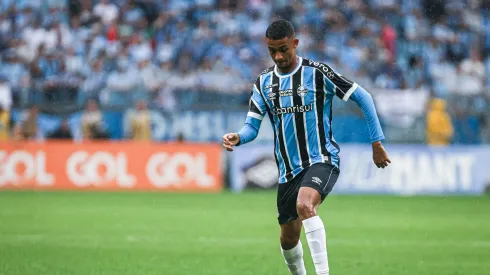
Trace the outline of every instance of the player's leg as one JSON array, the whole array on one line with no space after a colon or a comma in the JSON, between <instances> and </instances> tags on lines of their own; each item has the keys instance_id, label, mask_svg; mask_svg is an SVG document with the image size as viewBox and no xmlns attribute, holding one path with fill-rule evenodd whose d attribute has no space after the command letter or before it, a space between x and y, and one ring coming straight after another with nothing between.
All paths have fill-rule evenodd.
<instances>
[{"instance_id":1,"label":"player's leg","mask_svg":"<svg viewBox=\"0 0 490 275\"><path fill-rule=\"evenodd\" d=\"M277 201L278 221L281 227L280 243L281 247L281 252L283 256L291 274L298 275L302 275L306 274L303 258L303 248L300 240L300 236L302 228L301 220L298 219L298 215L296 209L296 201L300 185L301 174L298 177L286 183L278 185Z\"/></svg>"},{"instance_id":2,"label":"player's leg","mask_svg":"<svg viewBox=\"0 0 490 275\"><path fill-rule=\"evenodd\" d=\"M326 234L323 222L317 214L317 209L321 201L320 194L314 189L310 187L301 187L299 192L298 199L297 210L304 227L306 237L313 261L315 266L316 274L329 274L328 258L326 244Z\"/></svg>"},{"instance_id":3,"label":"player's leg","mask_svg":"<svg viewBox=\"0 0 490 275\"><path fill-rule=\"evenodd\" d=\"M306 270L304 265L303 254L303 248L300 239L302 224L300 220L296 219L289 222L285 224L281 224L281 233L280 237L281 251L285 261L291 274L296 275L306 275Z\"/></svg>"},{"instance_id":4,"label":"player's leg","mask_svg":"<svg viewBox=\"0 0 490 275\"><path fill-rule=\"evenodd\" d=\"M333 166L325 164L316 164L309 168L302 180L297 201L297 211L305 229L305 233L317 274L329 274L329 269L326 242L326 234L324 225L322 220L318 215L317 211L319 206L332 189L339 175L339 170Z\"/></svg>"}]
</instances>

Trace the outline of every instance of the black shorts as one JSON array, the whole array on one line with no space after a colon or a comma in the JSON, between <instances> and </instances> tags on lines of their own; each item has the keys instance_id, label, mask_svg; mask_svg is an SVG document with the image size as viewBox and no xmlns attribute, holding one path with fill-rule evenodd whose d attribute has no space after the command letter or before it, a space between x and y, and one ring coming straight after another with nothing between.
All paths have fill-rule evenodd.
<instances>
[{"instance_id":1,"label":"black shorts","mask_svg":"<svg viewBox=\"0 0 490 275\"><path fill-rule=\"evenodd\" d=\"M285 224L290 221L298 219L298 214L296 208L297 199L300 187L310 187L318 191L321 197L322 202L331 191L339 176L340 170L336 167L330 164L322 163L317 163L305 169L293 179L283 184L279 184L277 192L277 202L278 218L279 224Z\"/></svg>"}]
</instances>

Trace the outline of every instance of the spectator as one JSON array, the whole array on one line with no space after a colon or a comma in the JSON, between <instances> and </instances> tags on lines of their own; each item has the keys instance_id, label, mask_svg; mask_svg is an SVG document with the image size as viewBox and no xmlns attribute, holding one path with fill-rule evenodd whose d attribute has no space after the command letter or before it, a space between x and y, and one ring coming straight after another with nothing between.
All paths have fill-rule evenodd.
<instances>
[{"instance_id":1,"label":"spectator","mask_svg":"<svg viewBox=\"0 0 490 275\"><path fill-rule=\"evenodd\" d=\"M141 80L138 75L136 75L134 69L130 68L130 64L128 60L123 58L118 61L117 66L117 71L112 72L108 77L108 81L107 86L111 92L129 92L133 91L141 84Z\"/></svg>"},{"instance_id":2,"label":"spectator","mask_svg":"<svg viewBox=\"0 0 490 275\"><path fill-rule=\"evenodd\" d=\"M155 100L156 105L166 111L171 111L175 109L177 105L176 96L175 98L174 90L170 89L167 85L167 81L170 76L174 74L172 64L171 62L162 62L160 65L160 70L162 82L162 86Z\"/></svg>"},{"instance_id":3,"label":"spectator","mask_svg":"<svg viewBox=\"0 0 490 275\"><path fill-rule=\"evenodd\" d=\"M56 76L60 71L61 67L64 62L60 59L61 54L52 49L48 50L43 47L41 48L44 51L40 53L44 55L39 55L39 57L34 60L38 62L36 64L39 69L40 75L40 77L45 78L51 77L52 76L56 77Z\"/></svg>"},{"instance_id":4,"label":"spectator","mask_svg":"<svg viewBox=\"0 0 490 275\"><path fill-rule=\"evenodd\" d=\"M394 28L387 22L385 22L383 27L382 30L382 39L384 48L389 52L388 60L393 61L395 57L396 52L395 45L397 34L395 28Z\"/></svg>"},{"instance_id":5,"label":"spectator","mask_svg":"<svg viewBox=\"0 0 490 275\"><path fill-rule=\"evenodd\" d=\"M15 39L11 41L16 49L16 53L20 60L25 64L33 61L33 60L36 55L36 50L29 47L28 43L24 40L20 39Z\"/></svg>"},{"instance_id":6,"label":"spectator","mask_svg":"<svg viewBox=\"0 0 490 275\"><path fill-rule=\"evenodd\" d=\"M107 79L107 75L106 71L102 70L103 64L98 61L94 61L91 65L91 69L89 74L83 83L81 89L85 97L89 99L99 100L100 95L102 91L106 86Z\"/></svg>"},{"instance_id":7,"label":"spectator","mask_svg":"<svg viewBox=\"0 0 490 275\"><path fill-rule=\"evenodd\" d=\"M41 20L38 18L33 19L33 23L28 25L24 30L23 28L22 36L23 38L28 44L33 51L37 51L40 45L44 44L45 35L46 31L42 26L41 24Z\"/></svg>"},{"instance_id":8,"label":"spectator","mask_svg":"<svg viewBox=\"0 0 490 275\"><path fill-rule=\"evenodd\" d=\"M48 50L53 50L67 47L73 44L73 38L72 34L68 28L67 28L59 22L55 21L48 23L45 30L43 42Z\"/></svg>"},{"instance_id":9,"label":"spectator","mask_svg":"<svg viewBox=\"0 0 490 275\"><path fill-rule=\"evenodd\" d=\"M432 80L433 84L433 87L437 97L446 98L449 94L454 92L457 87L457 71L454 65L449 62L443 54L439 62L433 63L429 66L429 76Z\"/></svg>"},{"instance_id":10,"label":"spectator","mask_svg":"<svg viewBox=\"0 0 490 275\"><path fill-rule=\"evenodd\" d=\"M178 66L178 70L176 74L171 74L167 79L165 83L167 88L173 91L176 90L184 91L187 90L192 89L197 86L199 82L197 73L195 71L191 71L189 64L190 59L181 59Z\"/></svg>"},{"instance_id":11,"label":"spectator","mask_svg":"<svg viewBox=\"0 0 490 275\"><path fill-rule=\"evenodd\" d=\"M124 105L131 101L134 92L143 87L142 86L142 80L140 76L137 71L130 67L130 62L124 57L118 60L117 67L117 71L111 72L108 77L107 82L107 89L103 93L102 97L104 103L111 105Z\"/></svg>"},{"instance_id":12,"label":"spectator","mask_svg":"<svg viewBox=\"0 0 490 275\"><path fill-rule=\"evenodd\" d=\"M427 143L430 145L446 145L450 144L454 132L451 119L449 115L446 110L446 101L438 98L433 98L430 103L430 107L427 114Z\"/></svg>"},{"instance_id":13,"label":"spectator","mask_svg":"<svg viewBox=\"0 0 490 275\"><path fill-rule=\"evenodd\" d=\"M22 62L17 54L14 50L7 50L4 56L5 58L0 67L0 74L7 78L8 81L11 88L15 89L21 86L21 79L29 74L25 66Z\"/></svg>"},{"instance_id":14,"label":"spectator","mask_svg":"<svg viewBox=\"0 0 490 275\"><path fill-rule=\"evenodd\" d=\"M454 41L455 33L448 25L447 23L447 19L444 17L440 17L437 22L433 26L432 30L432 34L435 38L444 43L448 43L449 42Z\"/></svg>"},{"instance_id":15,"label":"spectator","mask_svg":"<svg viewBox=\"0 0 490 275\"><path fill-rule=\"evenodd\" d=\"M81 83L81 79L76 75L70 72L66 71L64 63L60 63L60 68L58 74L50 76L46 80L44 84L44 88L45 96L49 103L74 102L78 94L78 88Z\"/></svg>"},{"instance_id":16,"label":"spectator","mask_svg":"<svg viewBox=\"0 0 490 275\"><path fill-rule=\"evenodd\" d=\"M411 12L411 14L405 18L404 31L405 35L408 40L412 40L414 41L421 40L429 36L429 29L430 31L429 25L426 19L424 18L422 13L419 8L414 8Z\"/></svg>"},{"instance_id":17,"label":"spectator","mask_svg":"<svg viewBox=\"0 0 490 275\"><path fill-rule=\"evenodd\" d=\"M149 60L151 57L153 53L153 49L150 42L148 39L141 37L143 36L139 33L134 33L131 40L131 45L129 49L131 59L137 61Z\"/></svg>"},{"instance_id":18,"label":"spectator","mask_svg":"<svg viewBox=\"0 0 490 275\"><path fill-rule=\"evenodd\" d=\"M209 58L204 58L206 59L203 59L198 70L199 87L204 90L212 91L216 91L215 90L214 88L216 83L218 83L220 78L221 78L221 72L219 71L215 68L213 68L213 64Z\"/></svg>"},{"instance_id":19,"label":"spectator","mask_svg":"<svg viewBox=\"0 0 490 275\"><path fill-rule=\"evenodd\" d=\"M4 110L9 111L12 105L12 91L9 83L7 78L1 75L0 76L0 107Z\"/></svg>"},{"instance_id":20,"label":"spectator","mask_svg":"<svg viewBox=\"0 0 490 275\"><path fill-rule=\"evenodd\" d=\"M417 89L423 87L425 79L424 66L422 58L418 56L411 56L409 60L409 67L407 71L405 76L406 80L406 88L411 89Z\"/></svg>"},{"instance_id":21,"label":"spectator","mask_svg":"<svg viewBox=\"0 0 490 275\"><path fill-rule=\"evenodd\" d=\"M352 37L348 42L348 44L343 47L340 51L341 53L340 57L340 61L344 64L349 71L354 72L358 70L363 62L366 60L367 53L367 49L360 47L357 40Z\"/></svg>"},{"instance_id":22,"label":"spectator","mask_svg":"<svg viewBox=\"0 0 490 275\"><path fill-rule=\"evenodd\" d=\"M485 68L479 53L476 49L472 50L470 58L463 60L460 66L460 87L458 90L458 92L466 94L476 94L480 92L483 88L485 80Z\"/></svg>"},{"instance_id":23,"label":"spectator","mask_svg":"<svg viewBox=\"0 0 490 275\"><path fill-rule=\"evenodd\" d=\"M100 18L100 19L105 25L109 25L115 21L118 18L119 14L119 10L117 6L109 2L109 0L101 0L94 8L94 15Z\"/></svg>"},{"instance_id":24,"label":"spectator","mask_svg":"<svg viewBox=\"0 0 490 275\"><path fill-rule=\"evenodd\" d=\"M151 63L149 59L145 58L138 62L138 70L143 83L143 88L144 86L145 90L153 94L158 92L161 87L161 73L158 67Z\"/></svg>"},{"instance_id":25,"label":"spectator","mask_svg":"<svg viewBox=\"0 0 490 275\"><path fill-rule=\"evenodd\" d=\"M86 73L87 71L86 64L85 66L86 60L81 55L77 55L75 51L75 48L71 47L67 49L64 59L66 70L67 72L81 75Z\"/></svg>"},{"instance_id":26,"label":"spectator","mask_svg":"<svg viewBox=\"0 0 490 275\"><path fill-rule=\"evenodd\" d=\"M397 89L404 88L405 85L404 76L401 70L395 62L390 62L388 61L383 64L381 68L381 72L375 79L375 85L380 88L391 89Z\"/></svg>"},{"instance_id":27,"label":"spectator","mask_svg":"<svg viewBox=\"0 0 490 275\"><path fill-rule=\"evenodd\" d=\"M482 115L481 122L481 136L482 142L486 144L490 144L490 112L486 112Z\"/></svg>"}]
</instances>

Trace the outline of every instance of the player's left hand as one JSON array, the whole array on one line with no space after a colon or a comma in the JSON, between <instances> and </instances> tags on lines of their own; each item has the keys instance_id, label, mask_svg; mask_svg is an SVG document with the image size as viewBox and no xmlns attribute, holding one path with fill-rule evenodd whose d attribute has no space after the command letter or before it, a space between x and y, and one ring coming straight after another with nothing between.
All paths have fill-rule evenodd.
<instances>
[{"instance_id":1,"label":"player's left hand","mask_svg":"<svg viewBox=\"0 0 490 275\"><path fill-rule=\"evenodd\" d=\"M388 166L388 163L391 163L391 160L389 159L387 154L381 142L382 141L380 141L372 143L373 155L373 160L375 164L378 168L383 168L383 169Z\"/></svg>"}]
</instances>

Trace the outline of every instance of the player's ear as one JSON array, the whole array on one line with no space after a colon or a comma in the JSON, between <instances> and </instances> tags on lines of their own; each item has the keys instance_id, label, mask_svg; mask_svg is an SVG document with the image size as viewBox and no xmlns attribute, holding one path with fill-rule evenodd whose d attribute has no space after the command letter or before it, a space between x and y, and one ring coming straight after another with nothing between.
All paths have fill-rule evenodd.
<instances>
[{"instance_id":1,"label":"player's ear","mask_svg":"<svg viewBox=\"0 0 490 275\"><path fill-rule=\"evenodd\" d=\"M299 43L299 39L295 37L293 40L293 47L296 48L297 48L297 47Z\"/></svg>"}]
</instances>

